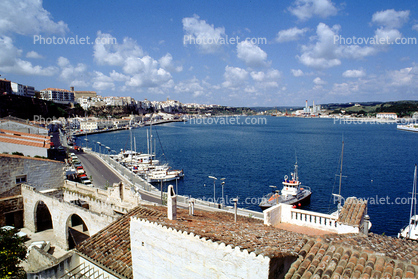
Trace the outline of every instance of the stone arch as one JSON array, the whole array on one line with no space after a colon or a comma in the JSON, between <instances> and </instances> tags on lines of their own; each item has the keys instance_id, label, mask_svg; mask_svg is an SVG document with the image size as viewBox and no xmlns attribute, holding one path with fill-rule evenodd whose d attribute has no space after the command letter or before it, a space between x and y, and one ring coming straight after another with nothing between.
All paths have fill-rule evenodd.
<instances>
[{"instance_id":1,"label":"stone arch","mask_svg":"<svg viewBox=\"0 0 418 279\"><path fill-rule=\"evenodd\" d=\"M69 215L65 224L65 232L68 248L69 249L73 249L76 245L80 243L84 240L90 237L90 233L88 227L85 222L81 216L75 213L73 213Z\"/></svg>"},{"instance_id":2,"label":"stone arch","mask_svg":"<svg viewBox=\"0 0 418 279\"><path fill-rule=\"evenodd\" d=\"M44 201L40 200L35 203L34 212L34 220L35 232L39 232L50 229L53 229L53 225L52 216L50 211L47 205Z\"/></svg>"}]
</instances>

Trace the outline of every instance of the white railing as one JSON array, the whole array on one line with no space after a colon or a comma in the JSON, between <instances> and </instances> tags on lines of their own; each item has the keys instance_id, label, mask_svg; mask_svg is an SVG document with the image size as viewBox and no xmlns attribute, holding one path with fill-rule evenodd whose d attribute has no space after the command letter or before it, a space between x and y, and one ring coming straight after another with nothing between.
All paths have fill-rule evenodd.
<instances>
[{"instance_id":1,"label":"white railing","mask_svg":"<svg viewBox=\"0 0 418 279\"><path fill-rule=\"evenodd\" d=\"M157 198L161 196L160 190L137 175L136 175L127 168L122 165L118 162L113 159L108 155L98 153L91 150L87 150L87 153L93 154L99 157L126 179L130 182L132 186L137 186L140 190ZM234 210L233 206L221 206L221 204L207 201L203 201L198 199L194 199L188 196L177 195L177 203L182 206L189 206L189 200L193 199L196 207L207 210L218 210L222 211L233 212ZM263 213L261 212L254 211L241 208L238 208L238 215L249 216L254 218L263 219Z\"/></svg>"},{"instance_id":2,"label":"white railing","mask_svg":"<svg viewBox=\"0 0 418 279\"><path fill-rule=\"evenodd\" d=\"M324 230L335 233L339 233L340 227L337 221L337 217L332 215L320 213L304 210L292 208L292 205L283 204L279 204L268 209L264 211L264 224L273 226L278 225L281 223L285 223L317 229Z\"/></svg>"},{"instance_id":3,"label":"white railing","mask_svg":"<svg viewBox=\"0 0 418 279\"><path fill-rule=\"evenodd\" d=\"M326 229L332 229L337 227L337 218L334 216L310 211L295 209L292 208L290 211L290 218L292 223L296 224L314 226L322 227Z\"/></svg>"}]
</instances>

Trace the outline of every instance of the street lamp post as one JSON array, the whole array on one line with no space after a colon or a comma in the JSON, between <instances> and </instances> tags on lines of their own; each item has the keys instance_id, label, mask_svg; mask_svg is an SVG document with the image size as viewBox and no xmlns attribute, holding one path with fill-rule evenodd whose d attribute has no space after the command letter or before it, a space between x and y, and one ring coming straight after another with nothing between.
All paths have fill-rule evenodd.
<instances>
[{"instance_id":1,"label":"street lamp post","mask_svg":"<svg viewBox=\"0 0 418 279\"><path fill-rule=\"evenodd\" d=\"M221 178L220 180L222 181L221 185L222 185L222 206L225 206L224 191L224 187L225 181L222 180L224 180L227 178Z\"/></svg>"},{"instance_id":2,"label":"street lamp post","mask_svg":"<svg viewBox=\"0 0 418 279\"><path fill-rule=\"evenodd\" d=\"M178 195L178 179L176 176L176 195Z\"/></svg>"},{"instance_id":3,"label":"street lamp post","mask_svg":"<svg viewBox=\"0 0 418 279\"><path fill-rule=\"evenodd\" d=\"M101 143L99 142L96 143L99 145L99 153L101 153Z\"/></svg>"},{"instance_id":4,"label":"street lamp post","mask_svg":"<svg viewBox=\"0 0 418 279\"><path fill-rule=\"evenodd\" d=\"M215 185L216 187L216 182L217 178L213 176L209 176L207 177L213 179L214 185L214 204L216 203L215 192L216 194Z\"/></svg>"}]
</instances>

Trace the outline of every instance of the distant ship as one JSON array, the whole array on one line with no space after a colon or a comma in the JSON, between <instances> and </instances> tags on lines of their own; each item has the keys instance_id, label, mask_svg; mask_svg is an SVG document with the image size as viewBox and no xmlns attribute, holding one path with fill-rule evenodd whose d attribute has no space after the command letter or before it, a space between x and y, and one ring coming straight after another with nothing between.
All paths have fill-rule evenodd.
<instances>
[{"instance_id":1,"label":"distant ship","mask_svg":"<svg viewBox=\"0 0 418 279\"><path fill-rule=\"evenodd\" d=\"M275 190L276 186L269 186L273 188L273 192L270 193L264 196L259 206L263 210L264 210L281 203L293 205L300 205L309 202L312 193L310 187L306 186L301 186L301 183L298 179L298 166L296 161L295 166L295 171L291 175L291 181L286 174L282 183L283 187L280 194L278 190Z\"/></svg>"},{"instance_id":2,"label":"distant ship","mask_svg":"<svg viewBox=\"0 0 418 279\"><path fill-rule=\"evenodd\" d=\"M416 132L418 132L418 125L416 124L410 124L406 125L397 125L397 129L402 130Z\"/></svg>"}]
</instances>

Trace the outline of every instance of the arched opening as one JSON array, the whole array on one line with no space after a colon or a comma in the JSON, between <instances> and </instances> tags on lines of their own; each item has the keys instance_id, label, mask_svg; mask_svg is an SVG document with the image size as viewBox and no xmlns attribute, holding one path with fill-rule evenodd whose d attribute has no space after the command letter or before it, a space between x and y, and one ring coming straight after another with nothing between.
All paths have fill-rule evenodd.
<instances>
[{"instance_id":1,"label":"arched opening","mask_svg":"<svg viewBox=\"0 0 418 279\"><path fill-rule=\"evenodd\" d=\"M68 243L68 249L73 249L77 245L86 239L90 237L90 234L88 230L87 226L83 220L80 216L76 214L73 214L68 218L67 223L67 227L68 235L67 239Z\"/></svg>"},{"instance_id":2,"label":"arched opening","mask_svg":"<svg viewBox=\"0 0 418 279\"><path fill-rule=\"evenodd\" d=\"M53 229L52 218L49 210L47 206L43 201L39 201L36 206L35 209L35 232L39 232L50 229Z\"/></svg>"}]
</instances>

